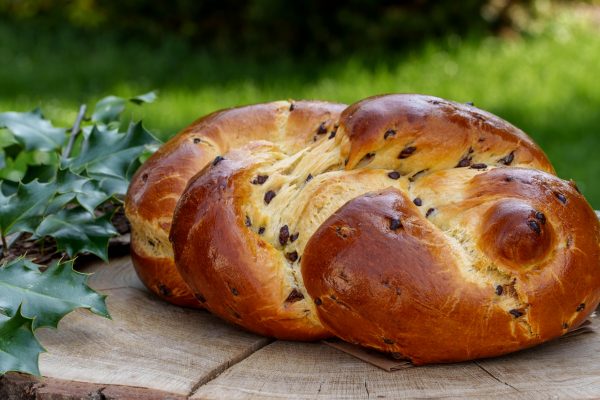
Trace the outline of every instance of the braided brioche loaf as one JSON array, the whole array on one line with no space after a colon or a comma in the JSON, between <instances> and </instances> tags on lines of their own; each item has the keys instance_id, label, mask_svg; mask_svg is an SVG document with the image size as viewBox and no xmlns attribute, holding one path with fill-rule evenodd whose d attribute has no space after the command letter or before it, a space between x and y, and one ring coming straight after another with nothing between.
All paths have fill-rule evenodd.
<instances>
[{"instance_id":1,"label":"braided brioche loaf","mask_svg":"<svg viewBox=\"0 0 600 400\"><path fill-rule=\"evenodd\" d=\"M278 143L287 153L294 153L304 148L313 141L314 132L319 133L331 126L346 106L341 104L302 101L292 104L282 101L265 104L260 104L215 112L197 121L166 143L140 167L131 182L125 202L125 212L131 224L131 256L139 277L150 290L165 300L177 305L202 308L202 304L195 297L179 274L174 264L172 248L168 238L175 207L189 180L219 155L255 140L268 140Z\"/></svg>"},{"instance_id":2,"label":"braided brioche loaf","mask_svg":"<svg viewBox=\"0 0 600 400\"><path fill-rule=\"evenodd\" d=\"M421 95L390 95L366 99L349 107L319 103L274 103L231 110L209 116L172 140L136 174L128 196L127 211L132 223L134 260L140 277L154 290L180 302L196 301L218 316L254 332L283 339L312 340L334 335L350 342L406 357L416 364L457 361L503 354L556 338L584 321L600 302L600 228L593 211L574 185L558 178L543 152L522 132L497 117L472 107ZM147 245L148 238L160 238L160 246ZM171 248L166 240L169 228Z\"/></svg>"}]
</instances>

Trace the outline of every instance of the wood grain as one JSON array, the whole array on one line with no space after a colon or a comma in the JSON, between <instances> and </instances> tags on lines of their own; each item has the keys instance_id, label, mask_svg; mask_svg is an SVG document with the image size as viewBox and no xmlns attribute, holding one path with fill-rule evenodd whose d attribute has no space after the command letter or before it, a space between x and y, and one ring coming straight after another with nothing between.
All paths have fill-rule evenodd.
<instances>
[{"instance_id":1,"label":"wood grain","mask_svg":"<svg viewBox=\"0 0 600 400\"><path fill-rule=\"evenodd\" d=\"M214 380L199 388L192 399L262 399L289 398L302 399L325 398L361 399L374 398L447 397L480 397L501 394L505 397L515 390L495 379L472 363L412 368L390 373L320 343L312 344L277 341L255 353L245 360L229 369Z\"/></svg>"},{"instance_id":2,"label":"wood grain","mask_svg":"<svg viewBox=\"0 0 600 400\"><path fill-rule=\"evenodd\" d=\"M260 399L293 398L297 399L322 398L364 399L369 398L511 398L546 399L551 397L564 398L600 398L600 335L595 332L560 340L504 357L465 363L411 368L392 373L386 372L322 344L305 344L278 341L267 346L226 371L216 379L199 388L192 399ZM595 318L593 324L596 331L600 330L600 325Z\"/></svg>"},{"instance_id":3,"label":"wood grain","mask_svg":"<svg viewBox=\"0 0 600 400\"><path fill-rule=\"evenodd\" d=\"M172 306L137 288L131 265L121 260L102 268L92 281L92 286L104 288L103 292L109 294L108 305L113 320L103 319L84 310L79 310L67 316L59 325L59 330L38 330L38 337L48 351L40 357L40 370L45 377L113 385L137 386L186 395L199 385L215 376L231 364L245 357L268 343L269 339L247 333L225 323L204 311L196 311Z\"/></svg>"}]
</instances>

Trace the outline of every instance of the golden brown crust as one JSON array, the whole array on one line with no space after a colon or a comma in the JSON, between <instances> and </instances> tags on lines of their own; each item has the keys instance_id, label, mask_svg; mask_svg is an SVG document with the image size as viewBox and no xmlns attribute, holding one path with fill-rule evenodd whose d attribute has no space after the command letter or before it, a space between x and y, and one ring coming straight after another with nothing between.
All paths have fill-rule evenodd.
<instances>
[{"instance_id":1,"label":"golden brown crust","mask_svg":"<svg viewBox=\"0 0 600 400\"><path fill-rule=\"evenodd\" d=\"M282 267L283 255L267 242L248 225L244 214L240 212L247 187L245 183L254 178L244 170L251 163L252 155L249 151L235 151L192 181L178 205L175 218L177 222L170 233L180 273L207 309L227 320L254 332L286 340L315 340L329 336L323 327L306 316L303 299L288 299L294 289L285 285L285 272Z\"/></svg>"},{"instance_id":2,"label":"golden brown crust","mask_svg":"<svg viewBox=\"0 0 600 400\"><path fill-rule=\"evenodd\" d=\"M594 214L581 195L566 183L549 174L525 169L501 168L480 174L464 183L464 191L469 194L461 203L438 207L432 224L403 192L386 190L354 199L334 213L311 238L303 255L302 271L308 293L321 305L317 308L320 319L336 336L383 351L398 353L418 364L459 361L503 354L550 340L579 325L600 302L598 265L600 233ZM444 225L467 224L465 219L476 220L472 237L480 237L474 248L480 252L471 272L462 271L461 266L471 249L462 237L464 249L451 233L443 229ZM469 209L474 210L465 217L458 214ZM556 196L557 192L567 200L565 204Z\"/></svg>"},{"instance_id":3,"label":"golden brown crust","mask_svg":"<svg viewBox=\"0 0 600 400\"><path fill-rule=\"evenodd\" d=\"M375 349L398 353L418 364L457 361L503 354L555 338L580 324L600 302L600 227L591 209L573 185L557 178L546 156L526 134L501 119L473 107L420 95L389 95L367 99L348 107L315 102L278 102L214 114L186 131L201 135L222 154L191 179L177 203L168 243L164 226L157 235L155 254L175 258L181 285L186 284L208 310L251 331L281 339L312 340L332 335ZM155 210L144 218L131 211L131 219L138 232L156 232ZM145 235L132 235L136 248L147 249ZM154 188L165 196L180 196L167 188ZM170 223L169 212L162 211L162 224ZM145 280L157 282L160 272Z\"/></svg>"},{"instance_id":4,"label":"golden brown crust","mask_svg":"<svg viewBox=\"0 0 600 400\"><path fill-rule=\"evenodd\" d=\"M554 173L552 166L543 152L525 133L494 115L468 105L452 102L431 96L415 95L387 95L368 98L352 105L343 112L341 119L341 126L350 138L348 153L348 169L354 168L366 154L383 150L394 155L384 161L387 168L418 171L425 170L431 171L452 168L458 165L467 166L479 163L525 166Z\"/></svg>"},{"instance_id":5,"label":"golden brown crust","mask_svg":"<svg viewBox=\"0 0 600 400\"><path fill-rule=\"evenodd\" d=\"M174 304L191 306L193 296L175 268L172 253L167 239L176 203L191 178L219 155L255 140L269 140L280 144L290 153L297 151L313 140L313 134L321 124L336 120L346 105L315 101L286 102L282 101L235 108L216 112L198 120L162 146L137 172L132 179L125 204L126 212L132 226L132 233L138 237L132 243L133 262L141 279L150 290ZM165 298L157 288L160 282L163 286L169 283L165 290L173 294ZM197 301L195 307L202 307Z\"/></svg>"}]
</instances>

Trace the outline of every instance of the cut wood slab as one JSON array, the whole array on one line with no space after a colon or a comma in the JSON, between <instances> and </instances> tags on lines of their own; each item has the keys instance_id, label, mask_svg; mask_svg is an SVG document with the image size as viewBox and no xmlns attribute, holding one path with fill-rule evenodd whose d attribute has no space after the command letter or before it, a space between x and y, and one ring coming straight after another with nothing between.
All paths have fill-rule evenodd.
<instances>
[{"instance_id":1,"label":"cut wood slab","mask_svg":"<svg viewBox=\"0 0 600 400\"><path fill-rule=\"evenodd\" d=\"M198 311L173 306L161 301L142 288L128 259L119 259L107 266L96 265L93 269L98 272L91 281L92 286L109 295L107 300L112 320L101 318L84 310L79 310L68 315L60 324L58 330L47 329L38 331L38 337L48 352L40 356L40 370L45 377L103 384L135 386L188 395L199 385L211 379L230 365L246 357L261 347L269 343L269 339L245 332L218 319L205 311Z\"/></svg>"},{"instance_id":2,"label":"cut wood slab","mask_svg":"<svg viewBox=\"0 0 600 400\"><path fill-rule=\"evenodd\" d=\"M318 398L355 399L382 398L524 398L528 399L567 398L600 398L600 335L595 332L560 340L504 357L473 362L410 368L391 373L357 360L353 357L322 344L309 344L277 341L269 345L227 370L217 378L200 387L192 399L274 399L287 398L310 399ZM598 322L593 321L596 332L600 329Z\"/></svg>"}]
</instances>

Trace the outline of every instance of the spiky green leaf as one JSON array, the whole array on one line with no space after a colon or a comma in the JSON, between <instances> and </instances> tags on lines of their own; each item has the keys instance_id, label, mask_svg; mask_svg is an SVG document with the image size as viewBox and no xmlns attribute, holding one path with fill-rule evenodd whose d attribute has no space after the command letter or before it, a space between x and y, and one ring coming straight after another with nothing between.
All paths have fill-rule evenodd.
<instances>
[{"instance_id":1,"label":"spiky green leaf","mask_svg":"<svg viewBox=\"0 0 600 400\"><path fill-rule=\"evenodd\" d=\"M107 250L109 239L117 234L116 230L110 222L108 215L96 218L86 211L80 208L74 209L64 209L45 217L33 234L37 237L51 236L56 240L58 250L63 250L71 257L78 253L86 252L91 253L108 262L108 257Z\"/></svg>"},{"instance_id":2,"label":"spiky green leaf","mask_svg":"<svg viewBox=\"0 0 600 400\"><path fill-rule=\"evenodd\" d=\"M25 184L18 184L17 192L9 196L5 196L0 189L0 231L7 235L17 231L26 232L34 232L43 217L47 204L56 192L56 185L53 183L41 183L35 180Z\"/></svg>"},{"instance_id":3,"label":"spiky green leaf","mask_svg":"<svg viewBox=\"0 0 600 400\"><path fill-rule=\"evenodd\" d=\"M76 174L67 169L68 170L59 170L56 177L57 191L60 194L68 195L63 197L70 198L67 202L71 199L75 198L80 205L87 210L90 214L94 214L94 209L113 195L111 194L107 194L98 187L97 183L89 178Z\"/></svg>"},{"instance_id":4,"label":"spiky green leaf","mask_svg":"<svg viewBox=\"0 0 600 400\"><path fill-rule=\"evenodd\" d=\"M43 326L50 327L57 327L58 322L67 314L77 308L86 308L99 315L109 317L105 302L105 297L99 294L87 286L88 275L73 271L73 261L52 264L45 272L40 272L40 266L23 258L20 258L12 261L0 268L0 307L6 315L16 315L19 308L23 316L33 319L33 330Z\"/></svg>"},{"instance_id":5,"label":"spiky green leaf","mask_svg":"<svg viewBox=\"0 0 600 400\"><path fill-rule=\"evenodd\" d=\"M87 147L76 157L67 161L66 165L74 171L78 173L85 169L89 176L102 176L125 179L130 165L133 162L141 155L149 144L158 143L157 139L143 127L141 123L131 124L125 135L114 131L108 130L102 131L96 128L93 129L90 134Z\"/></svg>"},{"instance_id":6,"label":"spiky green leaf","mask_svg":"<svg viewBox=\"0 0 600 400\"><path fill-rule=\"evenodd\" d=\"M30 150L51 151L60 148L66 139L66 130L61 128L56 128L47 120L43 119L41 113L34 111L32 112L10 112L0 113L0 128L6 128L13 134L18 142L24 146L26 150Z\"/></svg>"},{"instance_id":7,"label":"spiky green leaf","mask_svg":"<svg viewBox=\"0 0 600 400\"><path fill-rule=\"evenodd\" d=\"M135 104L140 105L144 103L150 103L154 102L157 98L157 94L156 91L152 91L147 93L130 98L129 101Z\"/></svg>"},{"instance_id":8,"label":"spiky green leaf","mask_svg":"<svg viewBox=\"0 0 600 400\"><path fill-rule=\"evenodd\" d=\"M41 352L45 351L34 335L32 327L33 320L22 315L19 307L11 318L0 313L0 375L10 371L26 373L39 376L38 359Z\"/></svg>"},{"instance_id":9,"label":"spiky green leaf","mask_svg":"<svg viewBox=\"0 0 600 400\"><path fill-rule=\"evenodd\" d=\"M126 100L120 97L114 96L107 96L99 101L96 105L93 113L91 118L93 122L105 124L118 120L122 111L125 109Z\"/></svg>"}]
</instances>

